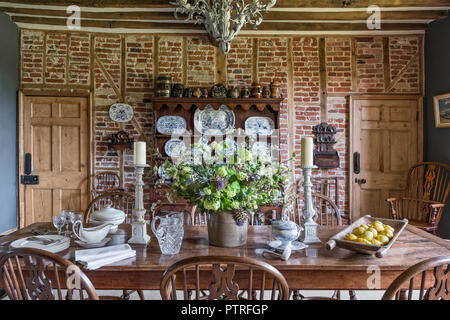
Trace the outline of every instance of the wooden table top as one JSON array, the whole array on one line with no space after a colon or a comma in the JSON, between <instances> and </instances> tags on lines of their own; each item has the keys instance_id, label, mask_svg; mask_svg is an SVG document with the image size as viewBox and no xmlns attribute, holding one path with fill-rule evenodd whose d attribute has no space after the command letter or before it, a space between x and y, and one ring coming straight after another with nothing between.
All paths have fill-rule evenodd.
<instances>
[{"instance_id":1,"label":"wooden table top","mask_svg":"<svg viewBox=\"0 0 450 320\"><path fill-rule=\"evenodd\" d=\"M156 237L148 231L151 236L151 242L147 247L131 245L137 252L136 257L122 261L114 265L106 266L96 271L156 271L160 272L166 270L168 266L184 258L195 256L214 255L222 255L252 257L266 261L281 271L320 270L327 270L366 271L368 266L377 266L382 270L394 270L401 271L423 260L437 256L450 255L450 242L437 237L409 225L405 229L384 258L378 258L338 248L331 251L327 250L325 245L329 238L345 227L319 227L319 236L323 243L310 245L309 248L292 253L289 261L283 261L279 259L265 259L256 249L270 249L268 243L271 239L270 226L249 226L247 245L239 248L222 248L209 245L206 226L186 226L185 227L185 237L179 254L171 256L161 254ZM48 230L54 229L50 223L36 223L10 235L0 238L0 253L8 249L10 241L30 235L32 230ZM82 249L72 242L72 247L59 253L66 258L73 261L74 251ZM122 225L119 227L129 233L130 225Z\"/></svg>"}]
</instances>

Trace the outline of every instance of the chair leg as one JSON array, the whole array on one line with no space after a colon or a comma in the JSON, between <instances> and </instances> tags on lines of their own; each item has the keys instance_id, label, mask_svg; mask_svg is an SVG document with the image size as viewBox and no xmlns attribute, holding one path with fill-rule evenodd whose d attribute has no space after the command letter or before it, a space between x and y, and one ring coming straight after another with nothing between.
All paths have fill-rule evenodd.
<instances>
[{"instance_id":1,"label":"chair leg","mask_svg":"<svg viewBox=\"0 0 450 320\"><path fill-rule=\"evenodd\" d=\"M123 290L123 294L121 298L125 300L129 300L131 295L134 291L132 290Z\"/></svg>"},{"instance_id":2,"label":"chair leg","mask_svg":"<svg viewBox=\"0 0 450 320\"><path fill-rule=\"evenodd\" d=\"M0 290L0 300L4 298L6 295L6 294L5 290L1 289Z\"/></svg>"},{"instance_id":3,"label":"chair leg","mask_svg":"<svg viewBox=\"0 0 450 320\"><path fill-rule=\"evenodd\" d=\"M354 290L350 290L349 292L350 300L357 300L356 293Z\"/></svg>"},{"instance_id":4,"label":"chair leg","mask_svg":"<svg viewBox=\"0 0 450 320\"><path fill-rule=\"evenodd\" d=\"M340 290L336 290L333 295L332 298L337 300L341 300L341 292Z\"/></svg>"},{"instance_id":5,"label":"chair leg","mask_svg":"<svg viewBox=\"0 0 450 320\"><path fill-rule=\"evenodd\" d=\"M293 300L300 300L304 299L304 297L300 292L300 290L293 290Z\"/></svg>"},{"instance_id":6,"label":"chair leg","mask_svg":"<svg viewBox=\"0 0 450 320\"><path fill-rule=\"evenodd\" d=\"M144 291L142 290L137 290L137 292L141 300L145 300Z\"/></svg>"}]
</instances>

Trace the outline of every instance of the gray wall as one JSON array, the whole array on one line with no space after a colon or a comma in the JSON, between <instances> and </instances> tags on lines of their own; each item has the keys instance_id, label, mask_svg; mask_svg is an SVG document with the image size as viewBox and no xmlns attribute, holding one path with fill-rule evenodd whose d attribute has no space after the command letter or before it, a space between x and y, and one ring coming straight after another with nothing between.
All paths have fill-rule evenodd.
<instances>
[{"instance_id":1,"label":"gray wall","mask_svg":"<svg viewBox=\"0 0 450 320\"><path fill-rule=\"evenodd\" d=\"M433 96L448 93L450 93L450 18L433 22L426 34L425 47L425 74L426 96L424 100L424 153L426 161L437 161L450 165L450 128L435 128ZM443 215L438 233L441 237L450 239L450 200L448 199L446 208Z\"/></svg>"},{"instance_id":2,"label":"gray wall","mask_svg":"<svg viewBox=\"0 0 450 320\"><path fill-rule=\"evenodd\" d=\"M17 227L17 184L16 180L17 168L16 162L17 158L16 148L17 144L17 111L18 67L18 39L19 39L17 26L11 22L9 16L0 12L0 112L0 144L1 148L0 155L0 233L10 230Z\"/></svg>"}]
</instances>

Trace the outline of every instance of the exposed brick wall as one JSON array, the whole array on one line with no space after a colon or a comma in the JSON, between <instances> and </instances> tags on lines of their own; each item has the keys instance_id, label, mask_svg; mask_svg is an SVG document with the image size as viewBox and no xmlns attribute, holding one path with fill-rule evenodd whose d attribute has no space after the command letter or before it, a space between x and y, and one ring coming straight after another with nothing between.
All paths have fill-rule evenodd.
<instances>
[{"instance_id":1,"label":"exposed brick wall","mask_svg":"<svg viewBox=\"0 0 450 320\"><path fill-rule=\"evenodd\" d=\"M215 83L217 49L210 44L207 37L164 36L147 34L137 35L110 35L52 32L21 30L21 87L27 89L94 90L94 120L93 137L95 142L94 171L113 170L121 174L125 188L134 189L133 154L131 149L123 152L108 150L107 142L110 135L122 129L138 140L141 132L132 123L118 124L109 119L109 106L119 101L118 92L125 102L133 106L136 119L148 140L153 143L154 122L152 105L149 101L153 94L156 75L170 75L174 82L182 82L191 87L209 87ZM282 159L287 159L290 144L299 155L301 136L312 136L312 128L324 118L338 129L336 147L340 155L341 167L333 170L315 170L314 175L340 176L340 208L349 209L348 181L349 171L349 97L355 87L357 93L383 93L386 89L384 84L394 80L420 48L421 37L415 36L389 36L389 79L384 79L384 66L383 37L325 37L326 84L328 93L326 115L322 114L319 88L320 76L319 37L286 36L282 37L256 37L257 49L253 37L239 37L233 41L231 49L226 59L227 86L251 85L255 74L262 85L269 85L275 78L282 83L282 93L285 98L280 113L280 126ZM392 88L391 92L420 93L420 54ZM289 106L289 74L292 66L293 105ZM145 177L146 200L150 199L150 170ZM101 67L95 62L94 55L98 58L111 78L118 93L114 89ZM355 42L355 70L352 69L352 41ZM293 132L290 132L289 114L293 115ZM292 52L288 52L288 43L292 42ZM295 173L300 177L300 170Z\"/></svg>"}]
</instances>

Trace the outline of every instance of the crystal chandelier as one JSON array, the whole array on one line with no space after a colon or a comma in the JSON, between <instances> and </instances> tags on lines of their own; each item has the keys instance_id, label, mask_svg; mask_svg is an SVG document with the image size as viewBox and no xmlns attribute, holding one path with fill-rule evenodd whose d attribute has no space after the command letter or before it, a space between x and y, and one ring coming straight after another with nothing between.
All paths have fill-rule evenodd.
<instances>
[{"instance_id":1,"label":"crystal chandelier","mask_svg":"<svg viewBox=\"0 0 450 320\"><path fill-rule=\"evenodd\" d=\"M263 19L261 13L271 8L276 4L276 0L268 0L267 5L261 2L265 0L251 0L246 5L244 0L193 0L193 4L188 3L189 0L176 0L176 2L171 2L171 4L176 6L175 15L177 20L179 14L187 14L188 16L185 21L192 21L196 24L204 24L208 33L218 41L220 50L226 55L230 49L230 43L240 30L247 24L253 25L255 29L261 24Z\"/></svg>"}]
</instances>

